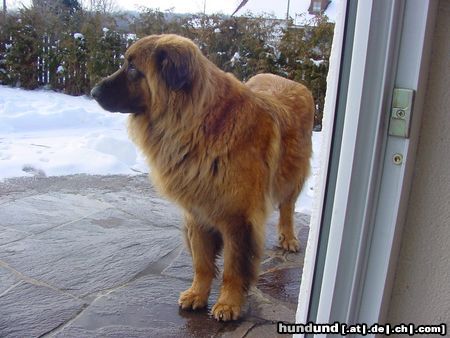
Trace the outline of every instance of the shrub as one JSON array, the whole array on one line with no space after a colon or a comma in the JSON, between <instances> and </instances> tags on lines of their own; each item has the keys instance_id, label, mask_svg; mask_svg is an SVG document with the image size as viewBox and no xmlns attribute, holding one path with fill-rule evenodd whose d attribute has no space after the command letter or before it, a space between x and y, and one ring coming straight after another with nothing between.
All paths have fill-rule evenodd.
<instances>
[{"instance_id":1,"label":"shrub","mask_svg":"<svg viewBox=\"0 0 450 338\"><path fill-rule=\"evenodd\" d=\"M235 75L239 79L243 81L258 73L269 72L303 83L311 89L316 101L316 125L321 123L329 56L334 25L328 22L325 16L317 17L307 25L299 27L266 15L253 16L249 13L241 17L229 17L222 15L178 15L153 9L143 8L137 15L88 11L82 9L77 0L55 0L51 1L33 0L33 6L0 18L0 83L32 89L42 86L74 95L88 94L93 85L102 78L114 72L121 66L126 48L137 38L151 34L174 33L188 37L195 41L206 56L220 68Z\"/></svg>"}]
</instances>

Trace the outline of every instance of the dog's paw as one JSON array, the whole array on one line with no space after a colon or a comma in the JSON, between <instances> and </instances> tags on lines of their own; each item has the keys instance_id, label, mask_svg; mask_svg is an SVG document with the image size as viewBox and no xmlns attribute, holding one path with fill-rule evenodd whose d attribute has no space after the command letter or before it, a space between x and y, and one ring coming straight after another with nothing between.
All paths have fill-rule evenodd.
<instances>
[{"instance_id":1,"label":"dog's paw","mask_svg":"<svg viewBox=\"0 0 450 338\"><path fill-rule=\"evenodd\" d=\"M194 310L201 309L207 306L208 296L209 295L203 295L194 291L190 289L180 293L180 296L178 301L179 305L183 310L190 309Z\"/></svg>"},{"instance_id":2,"label":"dog's paw","mask_svg":"<svg viewBox=\"0 0 450 338\"><path fill-rule=\"evenodd\" d=\"M217 302L213 307L211 311L211 314L216 320L221 321L237 320L239 317L241 309L239 305L226 304Z\"/></svg>"},{"instance_id":3,"label":"dog's paw","mask_svg":"<svg viewBox=\"0 0 450 338\"><path fill-rule=\"evenodd\" d=\"M287 251L294 252L298 252L300 248L300 244L298 240L294 237L296 236L289 237L282 234L280 234L279 237L279 246L285 250Z\"/></svg>"}]
</instances>

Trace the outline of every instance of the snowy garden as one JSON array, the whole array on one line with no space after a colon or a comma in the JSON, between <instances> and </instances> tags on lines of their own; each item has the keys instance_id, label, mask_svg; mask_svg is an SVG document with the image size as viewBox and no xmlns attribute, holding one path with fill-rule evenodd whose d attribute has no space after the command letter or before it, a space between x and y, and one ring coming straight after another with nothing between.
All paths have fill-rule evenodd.
<instances>
[{"instance_id":1,"label":"snowy garden","mask_svg":"<svg viewBox=\"0 0 450 338\"><path fill-rule=\"evenodd\" d=\"M119 13L81 8L77 1L56 1L34 1L32 6L9 12L0 19L0 180L22 176L43 177L76 174L110 174L133 175L147 173L150 169L129 139L126 130L126 116L104 112L88 95L94 84L120 67L127 47L139 38L150 34L175 33L189 37L197 43L205 55L219 67L243 81L260 72L270 72L304 83L311 89L316 101L316 131L320 129L333 27L326 16L316 16L301 26L266 15L254 15L250 13L237 17L221 15L187 14L180 15L143 7L139 12L125 12ZM317 131L313 135L314 146L313 171L299 200L297 211L310 213L314 182L318 169L317 160L321 134Z\"/></svg>"}]
</instances>

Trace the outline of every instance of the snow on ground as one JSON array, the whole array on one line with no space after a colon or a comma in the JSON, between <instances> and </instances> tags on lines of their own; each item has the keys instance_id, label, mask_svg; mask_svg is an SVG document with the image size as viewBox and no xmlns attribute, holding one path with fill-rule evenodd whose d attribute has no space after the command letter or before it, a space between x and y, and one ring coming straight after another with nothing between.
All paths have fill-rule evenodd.
<instances>
[{"instance_id":1,"label":"snow on ground","mask_svg":"<svg viewBox=\"0 0 450 338\"><path fill-rule=\"evenodd\" d=\"M49 91L28 91L0 86L0 179L23 176L33 176L37 174L49 176L58 176L78 173L95 174L134 174L138 171L147 172L147 168L142 157L128 138L126 130L126 115L112 114L105 111L94 101L86 97L74 97Z\"/></svg>"},{"instance_id":2,"label":"snow on ground","mask_svg":"<svg viewBox=\"0 0 450 338\"><path fill-rule=\"evenodd\" d=\"M80 173L105 175L112 174L134 175L148 172L148 168L143 157L129 139L126 130L126 115L107 113L94 101L86 97L75 97L49 91L30 91L0 86L0 179L25 176L60 176ZM314 195L314 183L318 173L318 152L320 148L321 133L313 133L313 141L314 153L312 163L312 172L297 202L296 211L310 214Z\"/></svg>"},{"instance_id":3,"label":"snow on ground","mask_svg":"<svg viewBox=\"0 0 450 338\"><path fill-rule=\"evenodd\" d=\"M316 183L319 179L320 163L320 155L319 153L321 149L322 136L322 132L313 132L313 138L312 136L313 146L313 153L311 163L311 173L304 185L303 189L298 199L297 199L295 211L311 215L312 211L314 197L315 195Z\"/></svg>"}]
</instances>

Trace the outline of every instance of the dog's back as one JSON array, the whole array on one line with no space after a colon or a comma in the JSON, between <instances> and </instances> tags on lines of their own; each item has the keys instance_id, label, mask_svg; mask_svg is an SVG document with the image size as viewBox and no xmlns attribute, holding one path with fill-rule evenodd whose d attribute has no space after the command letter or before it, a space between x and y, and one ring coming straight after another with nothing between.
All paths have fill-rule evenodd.
<instances>
[{"instance_id":1,"label":"dog's back","mask_svg":"<svg viewBox=\"0 0 450 338\"><path fill-rule=\"evenodd\" d=\"M274 101L277 106L283 109L277 109L275 112L278 116L282 128L288 129L292 127L299 129L306 134L311 133L313 127L314 117L314 99L307 87L301 84L273 74L263 73L265 74L259 74L249 79L246 84L251 90L264 96Z\"/></svg>"}]
</instances>

